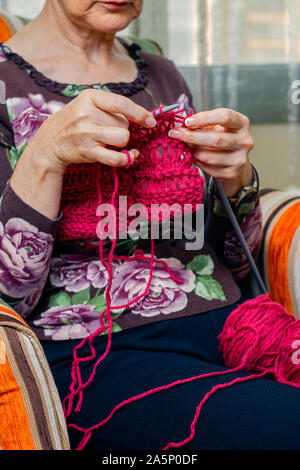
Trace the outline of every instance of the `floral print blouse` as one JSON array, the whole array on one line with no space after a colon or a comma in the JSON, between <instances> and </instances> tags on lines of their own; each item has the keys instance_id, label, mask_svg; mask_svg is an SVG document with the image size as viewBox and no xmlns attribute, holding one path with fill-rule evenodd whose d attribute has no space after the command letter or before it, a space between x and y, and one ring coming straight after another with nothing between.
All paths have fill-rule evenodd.
<instances>
[{"instance_id":1,"label":"floral print blouse","mask_svg":"<svg viewBox=\"0 0 300 470\"><path fill-rule=\"evenodd\" d=\"M59 220L54 222L27 205L11 188L9 181L20 156L43 122L51 115L58 111L88 86L57 83L47 78L3 43L0 47L0 79L6 83L6 101L0 108L0 297L25 318L40 339L57 341L83 338L98 330L100 315L106 308L105 294L108 282L108 274L101 262L96 248L98 240L92 240L88 247L82 240L60 243L56 239L56 230ZM230 305L238 301L241 294L235 281L242 278L249 270L249 266L220 202L214 195L207 192L205 201L206 227L204 247L198 251L187 251L184 240L158 240L155 245L155 262L152 282L148 294L129 308L112 309L113 333L154 322L199 314ZM161 105L187 102L192 105L191 93L185 81L172 62L160 56L143 52L137 44L128 45L122 42L137 65L137 78L131 83L96 84L91 87L128 96L137 103L150 110ZM131 262L113 262L112 306L124 305L145 291L149 277L149 263L142 259ZM262 235L262 216L258 197L239 217L240 226L252 252L258 250ZM132 252L132 242L122 242L118 248L124 253ZM183 282L177 284L170 275L170 271ZM146 254L149 246L143 246Z\"/></svg>"}]
</instances>

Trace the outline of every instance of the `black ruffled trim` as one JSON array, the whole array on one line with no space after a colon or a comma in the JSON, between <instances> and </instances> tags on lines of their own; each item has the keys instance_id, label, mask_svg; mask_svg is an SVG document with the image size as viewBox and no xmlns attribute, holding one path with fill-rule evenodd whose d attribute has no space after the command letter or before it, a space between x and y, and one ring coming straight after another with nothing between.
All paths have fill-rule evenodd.
<instances>
[{"instance_id":1,"label":"black ruffled trim","mask_svg":"<svg viewBox=\"0 0 300 470\"><path fill-rule=\"evenodd\" d=\"M118 38L122 44L127 50L131 58L135 61L138 71L138 77L131 83L122 82L116 83L114 82L102 84L84 85L80 85L80 87L87 88L93 88L93 86L106 86L111 92L123 95L129 97L140 91L144 90L148 84L149 78L149 69L148 65L140 55L141 47L134 43L128 44L120 38ZM50 92L65 96L63 92L70 84L65 84L54 81L48 78L36 69L34 66L27 62L19 55L11 50L5 43L0 43L0 49L9 61L11 61L21 69L26 71L35 81L39 86L47 88ZM71 85L72 86L79 87L79 85Z\"/></svg>"}]
</instances>

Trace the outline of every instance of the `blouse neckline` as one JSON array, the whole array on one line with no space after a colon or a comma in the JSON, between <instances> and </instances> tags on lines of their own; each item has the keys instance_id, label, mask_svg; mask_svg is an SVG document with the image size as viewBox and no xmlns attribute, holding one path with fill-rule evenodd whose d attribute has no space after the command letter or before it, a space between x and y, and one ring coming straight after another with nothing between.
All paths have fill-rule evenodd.
<instances>
[{"instance_id":1,"label":"blouse neckline","mask_svg":"<svg viewBox=\"0 0 300 470\"><path fill-rule=\"evenodd\" d=\"M13 51L4 43L0 43L0 51L5 55L6 59L14 64L21 69L26 71L31 78L40 86L47 88L51 92L68 97L74 97L80 94L82 90L90 88L99 89L106 91L109 91L129 97L140 91L144 90L147 86L149 79L149 70L148 65L143 57L140 56L141 47L135 43L128 44L123 38L118 37L119 40L126 49L130 57L135 61L138 73L136 79L131 82L110 82L104 84L98 83L87 85L81 85L62 83L53 80L47 77L21 56Z\"/></svg>"}]
</instances>

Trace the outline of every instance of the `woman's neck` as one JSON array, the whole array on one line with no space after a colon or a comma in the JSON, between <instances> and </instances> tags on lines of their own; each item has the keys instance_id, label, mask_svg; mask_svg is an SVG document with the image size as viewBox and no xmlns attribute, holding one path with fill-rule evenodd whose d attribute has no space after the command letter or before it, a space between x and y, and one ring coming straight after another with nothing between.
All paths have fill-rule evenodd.
<instances>
[{"instance_id":1,"label":"woman's neck","mask_svg":"<svg viewBox=\"0 0 300 470\"><path fill-rule=\"evenodd\" d=\"M37 18L36 22L41 31L46 27L51 28L50 37L55 42L59 42L63 49L84 55L90 60L97 60L100 54L103 60L109 60L116 52L115 33L105 33L88 29L74 19L69 17L65 12L60 1L54 2L47 2L45 7L40 16ZM49 35L47 38L47 45L49 42Z\"/></svg>"},{"instance_id":2,"label":"woman's neck","mask_svg":"<svg viewBox=\"0 0 300 470\"><path fill-rule=\"evenodd\" d=\"M115 37L115 33L104 33L85 29L67 16L59 2L47 2L45 7L41 14L7 42L8 46L48 77L59 82L79 84L90 84L99 82L104 83L111 81L124 81L130 82L136 78L136 65L129 57L125 49Z\"/></svg>"}]
</instances>

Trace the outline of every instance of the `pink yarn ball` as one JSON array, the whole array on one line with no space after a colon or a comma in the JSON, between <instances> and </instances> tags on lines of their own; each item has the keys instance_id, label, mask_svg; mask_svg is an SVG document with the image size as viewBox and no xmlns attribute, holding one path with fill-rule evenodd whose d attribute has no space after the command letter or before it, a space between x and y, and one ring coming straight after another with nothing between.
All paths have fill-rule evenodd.
<instances>
[{"instance_id":1,"label":"pink yarn ball","mask_svg":"<svg viewBox=\"0 0 300 470\"><path fill-rule=\"evenodd\" d=\"M300 320L297 320L279 304L272 301L268 295L263 295L244 303L231 313L226 322L223 331L218 337L225 364L229 368L235 368L241 366L242 369L252 373L270 372L277 381L297 386L300 382L300 366L295 359L295 343L300 340Z\"/></svg>"}]
</instances>

